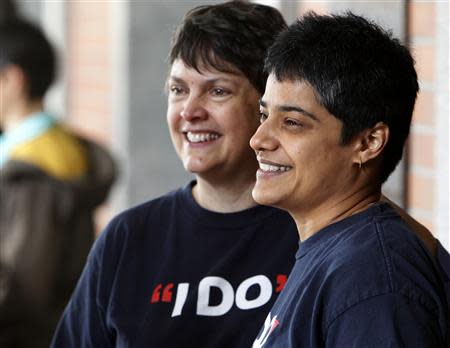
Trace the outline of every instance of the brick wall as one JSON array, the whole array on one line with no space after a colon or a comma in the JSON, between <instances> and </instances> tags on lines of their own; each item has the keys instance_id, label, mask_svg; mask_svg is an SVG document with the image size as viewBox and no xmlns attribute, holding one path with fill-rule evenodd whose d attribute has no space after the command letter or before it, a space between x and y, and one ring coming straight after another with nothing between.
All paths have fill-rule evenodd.
<instances>
[{"instance_id":1,"label":"brick wall","mask_svg":"<svg viewBox=\"0 0 450 348\"><path fill-rule=\"evenodd\" d=\"M409 21L408 30L410 47L416 62L420 86L420 91L414 113L410 136L407 149L408 167L407 178L407 207L413 216L433 231L435 227L433 223L435 198L434 183L436 172L435 145L435 80L436 44L435 40L436 30L436 4L432 2L410 1L408 8Z\"/></svg>"},{"instance_id":2,"label":"brick wall","mask_svg":"<svg viewBox=\"0 0 450 348\"><path fill-rule=\"evenodd\" d=\"M109 147L111 143L111 75L110 42L111 38L110 27L110 5L108 1L71 1L66 3L67 29L67 45L68 51L66 64L67 68L67 103L68 123L79 132L97 142ZM96 210L96 219L97 231L101 230L111 218L111 211L107 203Z\"/></svg>"},{"instance_id":3,"label":"brick wall","mask_svg":"<svg viewBox=\"0 0 450 348\"><path fill-rule=\"evenodd\" d=\"M69 54L67 58L68 74L68 120L71 125L83 133L102 143L107 144L111 135L110 104L110 77L111 73L109 49L109 2L89 2L69 1L67 5Z\"/></svg>"}]
</instances>

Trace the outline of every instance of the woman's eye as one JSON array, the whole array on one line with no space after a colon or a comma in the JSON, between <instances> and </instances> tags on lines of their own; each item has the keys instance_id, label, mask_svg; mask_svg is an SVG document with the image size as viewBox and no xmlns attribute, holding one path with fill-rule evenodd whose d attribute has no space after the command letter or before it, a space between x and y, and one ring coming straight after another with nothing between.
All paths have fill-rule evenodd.
<instances>
[{"instance_id":1,"label":"woman's eye","mask_svg":"<svg viewBox=\"0 0 450 348\"><path fill-rule=\"evenodd\" d=\"M184 90L182 90L184 89L178 86L171 86L170 89L170 93L174 95L178 95L182 94Z\"/></svg>"},{"instance_id":2,"label":"woman's eye","mask_svg":"<svg viewBox=\"0 0 450 348\"><path fill-rule=\"evenodd\" d=\"M303 126L299 121L291 119L287 119L286 118L285 123L287 126L297 127L301 127Z\"/></svg>"},{"instance_id":3,"label":"woman's eye","mask_svg":"<svg viewBox=\"0 0 450 348\"><path fill-rule=\"evenodd\" d=\"M226 89L220 88L213 88L212 90L212 94L215 96L223 96L228 94L228 91L224 90Z\"/></svg>"},{"instance_id":4,"label":"woman's eye","mask_svg":"<svg viewBox=\"0 0 450 348\"><path fill-rule=\"evenodd\" d=\"M263 113L265 112L261 112L259 113L260 123L263 123L267 118L267 114Z\"/></svg>"}]
</instances>

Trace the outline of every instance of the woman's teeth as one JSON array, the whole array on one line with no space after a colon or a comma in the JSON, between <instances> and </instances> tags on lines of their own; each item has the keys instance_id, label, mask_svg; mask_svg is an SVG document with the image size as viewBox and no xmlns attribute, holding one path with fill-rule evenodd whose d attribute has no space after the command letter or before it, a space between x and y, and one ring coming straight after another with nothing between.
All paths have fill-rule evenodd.
<instances>
[{"instance_id":1,"label":"woman's teeth","mask_svg":"<svg viewBox=\"0 0 450 348\"><path fill-rule=\"evenodd\" d=\"M190 142L197 143L210 141L215 140L219 138L219 135L216 133L197 133L187 132L186 135L188 141Z\"/></svg>"},{"instance_id":2,"label":"woman's teeth","mask_svg":"<svg viewBox=\"0 0 450 348\"><path fill-rule=\"evenodd\" d=\"M259 167L262 171L269 172L277 172L279 171L284 172L290 170L292 167L277 165L271 165L259 162Z\"/></svg>"}]
</instances>

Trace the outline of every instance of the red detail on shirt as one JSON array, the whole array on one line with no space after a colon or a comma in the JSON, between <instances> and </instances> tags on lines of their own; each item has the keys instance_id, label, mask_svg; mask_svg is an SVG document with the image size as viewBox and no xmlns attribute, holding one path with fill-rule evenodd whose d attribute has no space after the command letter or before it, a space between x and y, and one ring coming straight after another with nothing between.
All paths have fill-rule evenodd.
<instances>
[{"instance_id":1,"label":"red detail on shirt","mask_svg":"<svg viewBox=\"0 0 450 348\"><path fill-rule=\"evenodd\" d=\"M174 285L175 284L171 283L164 288L162 298L162 302L171 302L172 298L172 293L171 291Z\"/></svg>"},{"instance_id":2,"label":"red detail on shirt","mask_svg":"<svg viewBox=\"0 0 450 348\"><path fill-rule=\"evenodd\" d=\"M275 292L279 293L284 287L287 281L287 276L283 274L279 274L278 276L277 274L277 289L276 287Z\"/></svg>"},{"instance_id":3,"label":"red detail on shirt","mask_svg":"<svg viewBox=\"0 0 450 348\"><path fill-rule=\"evenodd\" d=\"M272 324L270 332L271 332L280 324L278 320L276 319L275 319Z\"/></svg>"},{"instance_id":4,"label":"red detail on shirt","mask_svg":"<svg viewBox=\"0 0 450 348\"><path fill-rule=\"evenodd\" d=\"M162 286L162 284L158 284L153 291L151 298L151 303L155 303L160 301L160 293Z\"/></svg>"}]
</instances>

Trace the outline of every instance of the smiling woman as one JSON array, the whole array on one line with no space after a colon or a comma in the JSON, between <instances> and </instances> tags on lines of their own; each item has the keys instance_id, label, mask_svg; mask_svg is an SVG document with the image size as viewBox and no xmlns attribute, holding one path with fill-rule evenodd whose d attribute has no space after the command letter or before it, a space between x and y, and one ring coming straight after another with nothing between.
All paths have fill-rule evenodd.
<instances>
[{"instance_id":1,"label":"smiling woman","mask_svg":"<svg viewBox=\"0 0 450 348\"><path fill-rule=\"evenodd\" d=\"M288 211L295 220L301 240L295 263L287 284L268 316L259 336L252 347L376 347L397 346L420 347L445 347L448 327L448 308L445 296L444 275L419 239L389 204L380 202L381 186L400 160L408 133L418 86L413 60L407 49L376 24L354 14L322 16L311 13L300 19L278 36L268 53L266 68L269 73L266 89L261 101L261 124L250 142L260 164L252 195L258 203L278 207Z\"/></svg>"},{"instance_id":2,"label":"smiling woman","mask_svg":"<svg viewBox=\"0 0 450 348\"><path fill-rule=\"evenodd\" d=\"M169 91L167 117L170 132L173 144L186 170L196 174L199 184L197 190L203 190L202 180L206 180L211 184L221 186L235 182L238 187L253 186L256 165L253 152L248 145L248 140L255 131L258 124L257 111L260 94L245 76L241 72L230 73L218 71L211 67L204 67L199 71L189 67L181 60L177 58L172 65L168 80L168 87ZM213 210L215 207L206 207Z\"/></svg>"},{"instance_id":3,"label":"smiling woman","mask_svg":"<svg viewBox=\"0 0 450 348\"><path fill-rule=\"evenodd\" d=\"M361 151L361 140L358 136L346 145L341 144L342 122L327 111L318 101L311 85L304 81L279 81L272 73L268 79L266 90L261 102L261 124L250 142L257 154L260 165L257 175L257 181L253 191L253 197L261 204L276 206L288 210L296 220L301 238L305 239L331 222L338 206L345 212L344 198L359 193L364 202L377 202L380 194L373 188L366 188L356 181L361 172L356 164L361 160L366 162L381 152L387 140L387 127L381 127L385 132L380 132L378 137L374 131L369 146L370 150ZM366 180L378 182L372 173ZM288 169L273 171L274 166ZM270 171L265 170L265 164L270 164ZM314 219L309 218L313 213ZM350 204L349 209L353 208Z\"/></svg>"},{"instance_id":4,"label":"smiling woman","mask_svg":"<svg viewBox=\"0 0 450 348\"><path fill-rule=\"evenodd\" d=\"M293 262L298 240L294 222L287 213L274 208L257 205L251 195L258 163L248 143L258 124L258 101L262 94L267 75L263 70L265 51L285 24L279 12L273 8L245 1L232 1L214 5L200 6L188 12L175 35L171 51L170 70L166 86L168 97L167 120L173 145L186 170L195 175L195 179L183 187L120 214L99 237L84 273L55 335L54 347L181 347L248 348L274 301L284 286Z\"/></svg>"}]
</instances>

